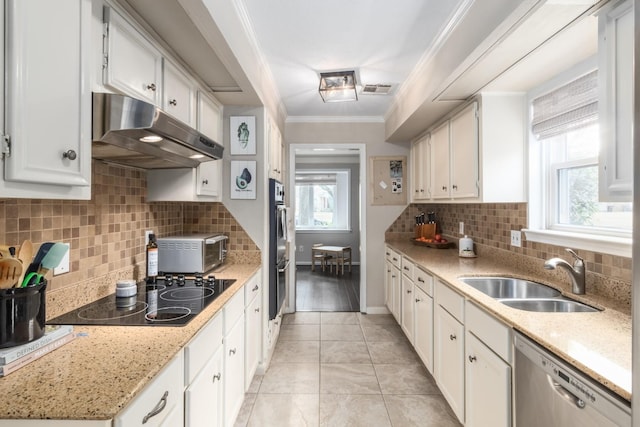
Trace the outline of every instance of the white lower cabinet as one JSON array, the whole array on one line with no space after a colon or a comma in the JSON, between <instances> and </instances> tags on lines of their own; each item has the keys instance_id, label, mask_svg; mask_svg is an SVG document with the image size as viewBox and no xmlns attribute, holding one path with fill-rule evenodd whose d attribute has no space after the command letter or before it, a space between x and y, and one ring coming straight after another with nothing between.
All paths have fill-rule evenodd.
<instances>
[{"instance_id":1,"label":"white lower cabinet","mask_svg":"<svg viewBox=\"0 0 640 427\"><path fill-rule=\"evenodd\" d=\"M465 350L464 343L464 326L438 303L435 309L435 367L434 371L436 381L443 395L460 421L464 424L465 371L464 354Z\"/></svg>"},{"instance_id":2,"label":"white lower cabinet","mask_svg":"<svg viewBox=\"0 0 640 427\"><path fill-rule=\"evenodd\" d=\"M245 300L246 304L245 313L245 391L248 390L261 359L262 349L262 320L263 316L262 303L262 288L260 284L261 271L258 271L245 285Z\"/></svg>"},{"instance_id":3,"label":"white lower cabinet","mask_svg":"<svg viewBox=\"0 0 640 427\"><path fill-rule=\"evenodd\" d=\"M218 427L223 425L223 381L227 379L223 377L223 349L221 345L185 392L185 427L207 426L212 427Z\"/></svg>"},{"instance_id":4,"label":"white lower cabinet","mask_svg":"<svg viewBox=\"0 0 640 427\"><path fill-rule=\"evenodd\" d=\"M165 426L178 427L183 425L183 404L184 364L183 351L181 350L168 365L163 368L162 370L128 406L116 416L113 422L113 427L126 427L138 425L143 425L153 427Z\"/></svg>"},{"instance_id":5,"label":"white lower cabinet","mask_svg":"<svg viewBox=\"0 0 640 427\"><path fill-rule=\"evenodd\" d=\"M233 425L241 407L244 399L245 383L244 378L245 362L244 358L245 354L244 339L245 318L244 313L244 292L239 292L225 305L224 312L225 333L224 342L224 425L229 427Z\"/></svg>"},{"instance_id":6,"label":"white lower cabinet","mask_svg":"<svg viewBox=\"0 0 640 427\"><path fill-rule=\"evenodd\" d=\"M414 327L414 344L415 350L429 372L433 374L434 369L433 348L434 319L433 318L433 298L416 285L415 288L415 303L414 314L415 318Z\"/></svg>"},{"instance_id":7,"label":"white lower cabinet","mask_svg":"<svg viewBox=\"0 0 640 427\"><path fill-rule=\"evenodd\" d=\"M415 302L414 283L409 277L404 274L402 276L402 307L401 326L405 334L411 343L414 343L414 318Z\"/></svg>"}]
</instances>

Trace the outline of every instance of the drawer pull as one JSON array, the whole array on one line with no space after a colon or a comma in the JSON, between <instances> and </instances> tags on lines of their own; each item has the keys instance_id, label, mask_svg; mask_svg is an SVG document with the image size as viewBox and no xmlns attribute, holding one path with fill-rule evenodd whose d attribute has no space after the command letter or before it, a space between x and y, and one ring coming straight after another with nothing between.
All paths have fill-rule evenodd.
<instances>
[{"instance_id":1,"label":"drawer pull","mask_svg":"<svg viewBox=\"0 0 640 427\"><path fill-rule=\"evenodd\" d=\"M164 395L162 397L158 403L149 413L145 415L142 421L142 424L144 424L151 418L157 415L165 409L167 402L168 395L168 391L165 391Z\"/></svg>"},{"instance_id":2,"label":"drawer pull","mask_svg":"<svg viewBox=\"0 0 640 427\"><path fill-rule=\"evenodd\" d=\"M417 303L419 303L421 300L422 299L416 298L415 301Z\"/></svg>"},{"instance_id":3,"label":"drawer pull","mask_svg":"<svg viewBox=\"0 0 640 427\"><path fill-rule=\"evenodd\" d=\"M232 348L234 349L230 349L229 352L230 355L235 355L236 353L236 348Z\"/></svg>"},{"instance_id":4,"label":"drawer pull","mask_svg":"<svg viewBox=\"0 0 640 427\"><path fill-rule=\"evenodd\" d=\"M257 314L260 310L259 306L257 309L256 307L254 311L255 311Z\"/></svg>"},{"instance_id":5,"label":"drawer pull","mask_svg":"<svg viewBox=\"0 0 640 427\"><path fill-rule=\"evenodd\" d=\"M256 284L255 287L251 290L254 292L258 290L259 288L258 284L257 286Z\"/></svg>"},{"instance_id":6,"label":"drawer pull","mask_svg":"<svg viewBox=\"0 0 640 427\"><path fill-rule=\"evenodd\" d=\"M451 341L458 339L457 338L455 334L450 334L449 338L450 338Z\"/></svg>"},{"instance_id":7,"label":"drawer pull","mask_svg":"<svg viewBox=\"0 0 640 427\"><path fill-rule=\"evenodd\" d=\"M220 372L215 375L213 375L212 381L214 384L216 380L219 381L220 381L221 377L221 373Z\"/></svg>"},{"instance_id":8,"label":"drawer pull","mask_svg":"<svg viewBox=\"0 0 640 427\"><path fill-rule=\"evenodd\" d=\"M403 270L409 271L409 268L406 266L402 268L405 269Z\"/></svg>"},{"instance_id":9,"label":"drawer pull","mask_svg":"<svg viewBox=\"0 0 640 427\"><path fill-rule=\"evenodd\" d=\"M418 281L422 283L426 283L425 282L421 277L418 277Z\"/></svg>"},{"instance_id":10,"label":"drawer pull","mask_svg":"<svg viewBox=\"0 0 640 427\"><path fill-rule=\"evenodd\" d=\"M394 260L392 261L397 261L399 260L395 257L391 258Z\"/></svg>"},{"instance_id":11,"label":"drawer pull","mask_svg":"<svg viewBox=\"0 0 640 427\"><path fill-rule=\"evenodd\" d=\"M473 356L469 355L468 358L470 363L472 363L477 360L476 356Z\"/></svg>"},{"instance_id":12,"label":"drawer pull","mask_svg":"<svg viewBox=\"0 0 640 427\"><path fill-rule=\"evenodd\" d=\"M173 106L177 106L177 101L176 99L172 99L170 100L169 101L169 105Z\"/></svg>"},{"instance_id":13,"label":"drawer pull","mask_svg":"<svg viewBox=\"0 0 640 427\"><path fill-rule=\"evenodd\" d=\"M411 290L407 290L406 292L407 294L411 294L413 292Z\"/></svg>"},{"instance_id":14,"label":"drawer pull","mask_svg":"<svg viewBox=\"0 0 640 427\"><path fill-rule=\"evenodd\" d=\"M202 181L203 186L204 185L208 185L209 181L208 183L208 179L206 179Z\"/></svg>"},{"instance_id":15,"label":"drawer pull","mask_svg":"<svg viewBox=\"0 0 640 427\"><path fill-rule=\"evenodd\" d=\"M147 85L147 89L155 92L156 90L156 85L153 83Z\"/></svg>"},{"instance_id":16,"label":"drawer pull","mask_svg":"<svg viewBox=\"0 0 640 427\"><path fill-rule=\"evenodd\" d=\"M73 150L68 150L62 154L62 158L64 159L75 160L77 157L77 153Z\"/></svg>"}]
</instances>

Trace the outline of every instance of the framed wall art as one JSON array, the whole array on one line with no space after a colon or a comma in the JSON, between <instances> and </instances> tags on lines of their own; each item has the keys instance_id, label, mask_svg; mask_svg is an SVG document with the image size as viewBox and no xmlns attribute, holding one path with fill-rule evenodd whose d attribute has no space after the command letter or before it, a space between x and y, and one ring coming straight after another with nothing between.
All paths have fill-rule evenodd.
<instances>
[{"instance_id":1,"label":"framed wall art","mask_svg":"<svg viewBox=\"0 0 640 427\"><path fill-rule=\"evenodd\" d=\"M256 155L256 133L255 116L230 116L230 155Z\"/></svg>"},{"instance_id":2,"label":"framed wall art","mask_svg":"<svg viewBox=\"0 0 640 427\"><path fill-rule=\"evenodd\" d=\"M230 199L256 199L256 161L231 161L230 176Z\"/></svg>"}]
</instances>

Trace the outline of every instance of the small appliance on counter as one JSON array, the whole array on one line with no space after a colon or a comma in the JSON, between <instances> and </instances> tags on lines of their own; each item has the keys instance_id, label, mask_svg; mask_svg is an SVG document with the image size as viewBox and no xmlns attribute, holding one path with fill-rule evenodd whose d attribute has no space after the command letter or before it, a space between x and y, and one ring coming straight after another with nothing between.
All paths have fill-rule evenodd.
<instances>
[{"instance_id":1,"label":"small appliance on counter","mask_svg":"<svg viewBox=\"0 0 640 427\"><path fill-rule=\"evenodd\" d=\"M217 267L223 263L226 257L228 236L221 234L193 234L187 235L165 237L157 239L158 251L158 270L163 272L182 273L186 274L205 273Z\"/></svg>"},{"instance_id":2,"label":"small appliance on counter","mask_svg":"<svg viewBox=\"0 0 640 427\"><path fill-rule=\"evenodd\" d=\"M467 258L473 258L477 256L474 251L474 247L473 240L466 235L460 239L458 244L459 248L459 256Z\"/></svg>"}]
</instances>

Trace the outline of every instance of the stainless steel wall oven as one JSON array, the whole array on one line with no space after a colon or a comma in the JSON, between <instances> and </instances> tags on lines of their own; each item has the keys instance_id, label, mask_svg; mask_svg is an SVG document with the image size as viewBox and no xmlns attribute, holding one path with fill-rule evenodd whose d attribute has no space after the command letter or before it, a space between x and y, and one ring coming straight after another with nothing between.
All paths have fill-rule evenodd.
<instances>
[{"instance_id":1,"label":"stainless steel wall oven","mask_svg":"<svg viewBox=\"0 0 640 427\"><path fill-rule=\"evenodd\" d=\"M270 178L269 183L269 320L274 319L280 310L284 302L286 294L286 279L289 262L286 256L287 226L286 208L284 204L284 186L276 180Z\"/></svg>"}]
</instances>

